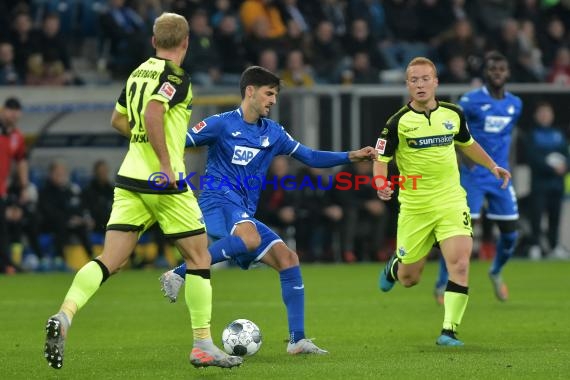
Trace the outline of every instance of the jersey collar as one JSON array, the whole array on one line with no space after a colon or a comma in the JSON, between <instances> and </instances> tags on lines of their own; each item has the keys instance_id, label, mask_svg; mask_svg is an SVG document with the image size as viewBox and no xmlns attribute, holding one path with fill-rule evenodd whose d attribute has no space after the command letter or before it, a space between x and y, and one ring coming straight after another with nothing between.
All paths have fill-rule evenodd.
<instances>
[{"instance_id":1,"label":"jersey collar","mask_svg":"<svg viewBox=\"0 0 570 380\"><path fill-rule=\"evenodd\" d=\"M262 125L261 117L259 118L258 119L256 123L250 123L244 119L244 112L240 105L236 111L240 116L243 122L248 125L261 127Z\"/></svg>"},{"instance_id":2,"label":"jersey collar","mask_svg":"<svg viewBox=\"0 0 570 380\"><path fill-rule=\"evenodd\" d=\"M426 112L419 111L413 108L411 104L412 102L410 101L407 105L409 109L415 113L424 115L425 116L429 118L429 117L426 113ZM430 115L439 108L439 100L437 99L435 99L436 103L436 106L432 109L430 111Z\"/></svg>"}]
</instances>

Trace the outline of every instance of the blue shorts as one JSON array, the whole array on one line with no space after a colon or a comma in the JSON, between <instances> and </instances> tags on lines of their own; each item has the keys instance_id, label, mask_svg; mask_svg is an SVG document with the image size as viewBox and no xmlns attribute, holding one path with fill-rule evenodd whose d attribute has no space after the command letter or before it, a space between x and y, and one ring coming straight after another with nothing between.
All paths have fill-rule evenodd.
<instances>
[{"instance_id":1,"label":"blue shorts","mask_svg":"<svg viewBox=\"0 0 570 380\"><path fill-rule=\"evenodd\" d=\"M511 182L506 189L501 189L502 179L497 179L492 175L469 175L462 170L460 180L463 187L467 193L467 202L470 209L472 219L479 219L481 215L481 210L486 198L486 217L491 220L518 220L519 216L516 194Z\"/></svg>"},{"instance_id":2,"label":"blue shorts","mask_svg":"<svg viewBox=\"0 0 570 380\"><path fill-rule=\"evenodd\" d=\"M247 270L251 264L260 261L273 245L283 240L266 225L253 217L248 211L236 205L228 202L224 203L214 202L200 202L208 236L215 241L232 234L237 224L244 223L253 223L255 226L261 238L261 245L254 251L245 253L237 257L231 259L243 269Z\"/></svg>"}]
</instances>

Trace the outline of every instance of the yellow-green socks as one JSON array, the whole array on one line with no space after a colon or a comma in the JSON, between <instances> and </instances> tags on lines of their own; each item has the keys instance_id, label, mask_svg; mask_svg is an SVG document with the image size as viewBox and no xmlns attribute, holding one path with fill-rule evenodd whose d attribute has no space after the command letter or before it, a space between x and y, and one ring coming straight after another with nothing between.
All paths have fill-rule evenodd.
<instances>
[{"instance_id":1,"label":"yellow-green socks","mask_svg":"<svg viewBox=\"0 0 570 380\"><path fill-rule=\"evenodd\" d=\"M103 264L96 260L93 260L82 267L75 276L71 286L66 295L60 311L64 312L70 322L76 312L82 308L105 280L109 277L109 271Z\"/></svg>"},{"instance_id":2,"label":"yellow-green socks","mask_svg":"<svg viewBox=\"0 0 570 380\"><path fill-rule=\"evenodd\" d=\"M210 325L212 310L212 289L210 281L211 274L210 269L187 269L185 279L185 300L190 313L194 338L197 339L207 339L211 338Z\"/></svg>"},{"instance_id":3,"label":"yellow-green socks","mask_svg":"<svg viewBox=\"0 0 570 380\"><path fill-rule=\"evenodd\" d=\"M457 326L459 326L462 320L468 301L468 287L459 285L451 281L448 281L446 290L444 294L444 307L445 311L444 316L443 329L455 332L457 331Z\"/></svg>"}]
</instances>

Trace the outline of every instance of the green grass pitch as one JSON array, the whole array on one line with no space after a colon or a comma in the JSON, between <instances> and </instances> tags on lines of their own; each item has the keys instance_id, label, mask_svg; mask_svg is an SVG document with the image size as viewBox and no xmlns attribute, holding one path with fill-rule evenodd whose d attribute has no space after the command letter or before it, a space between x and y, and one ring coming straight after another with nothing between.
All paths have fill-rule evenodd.
<instances>
[{"instance_id":1,"label":"green grass pitch","mask_svg":"<svg viewBox=\"0 0 570 380\"><path fill-rule=\"evenodd\" d=\"M505 304L495 301L487 275L488 263L475 262L472 267L469 305L460 330L460 337L467 345L463 348L441 348L434 344L441 326L443 308L435 304L431 293L437 265L429 263L418 286L409 290L398 286L387 295L377 291L377 278L381 264L343 265L307 265L302 268L305 280L307 332L309 337L316 337L316 343L331 351L327 356L289 356L285 352L287 333L286 315L281 300L278 275L270 269L260 268L247 272L236 269L215 270L213 274L214 308L212 327L215 341L219 344L222 328L235 318L249 318L261 327L264 344L255 356L247 357L242 367L228 371L216 368L194 369L187 360L191 346L191 332L187 310L181 297L177 304L170 304L159 293L158 271L126 271L110 279L75 319L66 344L64 368L58 371L49 367L43 358L44 324L47 317L56 311L72 279L72 274L21 275L0 278L0 379L219 379L478 379L570 379L570 263L512 261L507 267L504 275L510 287L510 300Z\"/></svg>"}]
</instances>

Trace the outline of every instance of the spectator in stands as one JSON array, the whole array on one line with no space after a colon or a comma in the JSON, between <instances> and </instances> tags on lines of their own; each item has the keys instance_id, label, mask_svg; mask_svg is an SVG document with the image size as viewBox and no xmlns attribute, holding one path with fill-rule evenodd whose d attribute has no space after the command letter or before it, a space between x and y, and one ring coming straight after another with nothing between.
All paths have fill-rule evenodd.
<instances>
[{"instance_id":1,"label":"spectator in stands","mask_svg":"<svg viewBox=\"0 0 570 380\"><path fill-rule=\"evenodd\" d=\"M150 32L145 29L145 23L143 19L134 9L127 5L125 0L109 0L109 8L101 17L101 30L103 34L103 39L109 44L110 54L110 67L114 74L120 77L127 75L150 54L148 40L150 37Z\"/></svg>"},{"instance_id":2,"label":"spectator in stands","mask_svg":"<svg viewBox=\"0 0 570 380\"><path fill-rule=\"evenodd\" d=\"M37 45L37 43L33 40L32 25L32 20L30 14L23 11L16 14L12 22L12 29L10 37L10 41L14 49L15 56L14 59L15 64L21 78L25 78L28 58L34 51Z\"/></svg>"},{"instance_id":3,"label":"spectator in stands","mask_svg":"<svg viewBox=\"0 0 570 380\"><path fill-rule=\"evenodd\" d=\"M45 57L37 52L28 57L26 77L26 85L43 86L62 86L67 84L68 78L66 74L65 69L61 61L54 60L53 57Z\"/></svg>"},{"instance_id":4,"label":"spectator in stands","mask_svg":"<svg viewBox=\"0 0 570 380\"><path fill-rule=\"evenodd\" d=\"M334 247L334 237L339 236L340 224L343 217L343 209L334 198L332 192L328 190L333 185L323 169L302 167L297 173L296 177L298 186L295 192L296 228L296 235L297 251L302 261L320 261L335 258L338 247ZM299 186L306 177L315 186Z\"/></svg>"},{"instance_id":5,"label":"spectator in stands","mask_svg":"<svg viewBox=\"0 0 570 380\"><path fill-rule=\"evenodd\" d=\"M543 81L545 74L545 69L542 60L542 53L538 45L536 34L535 24L529 20L522 20L519 24L519 33L518 37L520 45L523 51L523 56L519 58L519 63L524 66L531 76L537 79L537 81Z\"/></svg>"},{"instance_id":6,"label":"spectator in stands","mask_svg":"<svg viewBox=\"0 0 570 380\"><path fill-rule=\"evenodd\" d=\"M260 195L256 217L273 229L286 240L294 238L295 220L294 195L292 191L288 191L281 185L282 181L286 181L291 174L287 156L276 156L271 165L267 178L268 185L264 187ZM294 177L291 176L291 182L295 183Z\"/></svg>"},{"instance_id":7,"label":"spectator in stands","mask_svg":"<svg viewBox=\"0 0 570 380\"><path fill-rule=\"evenodd\" d=\"M286 65L280 76L284 85L291 87L308 87L314 85L315 82L311 72L311 68L305 64L302 51L298 50L292 50L287 54Z\"/></svg>"},{"instance_id":8,"label":"spectator in stands","mask_svg":"<svg viewBox=\"0 0 570 380\"><path fill-rule=\"evenodd\" d=\"M344 1L340 0L321 0L321 8L322 16L321 20L327 21L331 22L335 29L334 28L335 35L341 38L345 36L347 32L347 28L348 24L346 18L345 9L345 5Z\"/></svg>"},{"instance_id":9,"label":"spectator in stands","mask_svg":"<svg viewBox=\"0 0 570 380\"><path fill-rule=\"evenodd\" d=\"M420 0L416 6L416 12L422 20L428 20L430 21L422 24L419 40L427 43L431 46L436 46L439 42L445 32L451 28L455 20L455 16L448 0Z\"/></svg>"},{"instance_id":10,"label":"spectator in stands","mask_svg":"<svg viewBox=\"0 0 570 380\"><path fill-rule=\"evenodd\" d=\"M8 2L3 1L1 2L0 3L0 39L4 40L9 34L10 16L10 5L6 3Z\"/></svg>"},{"instance_id":11,"label":"spectator in stands","mask_svg":"<svg viewBox=\"0 0 570 380\"><path fill-rule=\"evenodd\" d=\"M463 56L459 54L455 55L452 55L447 62L445 71L439 76L439 82L442 84L468 84L472 82L472 78L470 74L467 69L467 62Z\"/></svg>"},{"instance_id":12,"label":"spectator in stands","mask_svg":"<svg viewBox=\"0 0 570 380\"><path fill-rule=\"evenodd\" d=\"M199 9L194 12L189 22L190 28L190 40L188 49L190 53L186 55L185 59L182 64L182 68L188 71L191 75L193 84L201 86L211 86L218 82L221 78L221 73L220 68L221 64L217 48L214 44L213 33L211 28L208 23L208 16L206 10Z\"/></svg>"},{"instance_id":13,"label":"spectator in stands","mask_svg":"<svg viewBox=\"0 0 570 380\"><path fill-rule=\"evenodd\" d=\"M480 75L483 61L483 55L484 39L475 35L470 21L466 19L460 19L455 22L451 30L443 39L439 47L439 57L444 62L449 62L453 56L459 54L464 57L467 63L467 69L471 77Z\"/></svg>"},{"instance_id":14,"label":"spectator in stands","mask_svg":"<svg viewBox=\"0 0 570 380\"><path fill-rule=\"evenodd\" d=\"M8 227L6 215L7 201L7 184L10 173L10 169L12 157L9 149L10 143L4 124L0 121L0 274L9 273L14 273L15 271L11 258L11 253L9 248Z\"/></svg>"},{"instance_id":15,"label":"spectator in stands","mask_svg":"<svg viewBox=\"0 0 570 380\"><path fill-rule=\"evenodd\" d=\"M505 20L509 19L514 17L517 0L477 0L477 14L474 16L479 30L486 34L489 38L493 37L495 33L499 32Z\"/></svg>"},{"instance_id":16,"label":"spectator in stands","mask_svg":"<svg viewBox=\"0 0 570 380\"><path fill-rule=\"evenodd\" d=\"M377 40L381 40L387 38L389 34L388 28L386 22L386 14L381 0L355 0L349 2L348 11L351 20L360 19L365 20L370 30L370 34Z\"/></svg>"},{"instance_id":17,"label":"spectator in stands","mask_svg":"<svg viewBox=\"0 0 570 380\"><path fill-rule=\"evenodd\" d=\"M570 86L570 49L567 47L562 47L557 50L556 57L547 77L547 82L556 84L564 86Z\"/></svg>"},{"instance_id":18,"label":"spectator in stands","mask_svg":"<svg viewBox=\"0 0 570 380\"><path fill-rule=\"evenodd\" d=\"M289 52L293 50L298 50L302 51L305 56L310 52L311 48L310 40L307 34L302 30L297 22L290 18L287 22L287 31L286 35L283 40L283 49L285 52Z\"/></svg>"},{"instance_id":19,"label":"spectator in stands","mask_svg":"<svg viewBox=\"0 0 570 380\"><path fill-rule=\"evenodd\" d=\"M259 58L258 65L272 72L279 72L279 58L277 52L273 49L266 49L261 52Z\"/></svg>"},{"instance_id":20,"label":"spectator in stands","mask_svg":"<svg viewBox=\"0 0 570 380\"><path fill-rule=\"evenodd\" d=\"M64 270L66 266L64 258L64 247L71 242L70 237L77 237L90 257L93 257L92 246L89 235L93 222L83 204L81 200L81 190L79 186L70 182L68 170L66 164L61 161L54 161L50 163L48 179L44 187L40 190L39 203L41 226L41 231L52 235L55 254L54 262L55 269Z\"/></svg>"},{"instance_id":21,"label":"spectator in stands","mask_svg":"<svg viewBox=\"0 0 570 380\"><path fill-rule=\"evenodd\" d=\"M166 0L171 4L168 11L179 14L183 16L188 20L190 19L192 14L198 9L203 7L202 0Z\"/></svg>"},{"instance_id":22,"label":"spectator in stands","mask_svg":"<svg viewBox=\"0 0 570 380\"><path fill-rule=\"evenodd\" d=\"M537 82L541 79L538 77L540 68L535 68L536 59L532 57L533 52L530 45L529 36L521 31L519 24L514 18L507 18L502 23L500 31L500 35L498 39L489 40L489 47L493 47L504 54L508 61L511 68L511 73L512 81L521 83L528 82Z\"/></svg>"},{"instance_id":23,"label":"spectator in stands","mask_svg":"<svg viewBox=\"0 0 570 380\"><path fill-rule=\"evenodd\" d=\"M299 0L282 0L282 16L289 29L289 22L294 21L297 26L302 34L306 34L310 32L310 26L308 22L303 13L299 7Z\"/></svg>"},{"instance_id":24,"label":"spectator in stands","mask_svg":"<svg viewBox=\"0 0 570 380\"><path fill-rule=\"evenodd\" d=\"M548 19L546 26L539 36L539 43L543 56L543 62L546 67L549 68L553 65L555 59L556 53L560 47L569 47L568 39L567 28L557 15L555 15Z\"/></svg>"},{"instance_id":25,"label":"spectator in stands","mask_svg":"<svg viewBox=\"0 0 570 380\"><path fill-rule=\"evenodd\" d=\"M22 190L19 197L20 202L24 202L27 197L27 190L29 181L28 168L25 151L24 138L18 128L18 123L22 114L20 101L16 98L11 97L5 100L4 106L0 111L0 273L11 273L15 270L12 262L8 244L9 244L6 219L6 214L8 182L12 168L12 163L16 163L16 173L19 184Z\"/></svg>"},{"instance_id":26,"label":"spectator in stands","mask_svg":"<svg viewBox=\"0 0 570 380\"><path fill-rule=\"evenodd\" d=\"M240 16L241 24L243 25L245 33L249 35L253 34L257 24L261 21L267 25L267 33L266 37L273 40L280 39L284 37L286 33L286 27L281 13L274 0L245 0L240 7Z\"/></svg>"},{"instance_id":27,"label":"spectator in stands","mask_svg":"<svg viewBox=\"0 0 570 380\"><path fill-rule=\"evenodd\" d=\"M82 198L83 206L88 212L93 222L92 232L103 237L105 233L108 220L110 215L114 191L114 187L109 178L109 165L103 160L99 160L94 163L93 170L93 176L90 182L82 193Z\"/></svg>"},{"instance_id":28,"label":"spectator in stands","mask_svg":"<svg viewBox=\"0 0 570 380\"><path fill-rule=\"evenodd\" d=\"M8 42L0 42L0 85L17 85L22 84L23 80L18 71L14 62L14 50L12 45Z\"/></svg>"},{"instance_id":29,"label":"spectator in stands","mask_svg":"<svg viewBox=\"0 0 570 380\"><path fill-rule=\"evenodd\" d=\"M514 17L518 20L531 22L534 26L537 31L543 28L543 15L541 11L541 7L540 0L522 0L517 2L517 7L515 10Z\"/></svg>"},{"instance_id":30,"label":"spectator in stands","mask_svg":"<svg viewBox=\"0 0 570 380\"><path fill-rule=\"evenodd\" d=\"M312 47L310 54L310 61L314 69L315 75L315 80L319 83L323 83L328 84L333 83L338 76L340 65L344 55L343 48L339 41L334 34L334 26L330 21L322 20L317 26L314 36Z\"/></svg>"},{"instance_id":31,"label":"spectator in stands","mask_svg":"<svg viewBox=\"0 0 570 380\"><path fill-rule=\"evenodd\" d=\"M423 26L420 22L424 16L420 15L414 1L410 0L386 0L384 3L387 22L391 35L389 39L383 42L383 50L388 66L392 69L398 69L403 70L411 59L418 56L428 56L428 45L422 41Z\"/></svg>"},{"instance_id":32,"label":"spectator in stands","mask_svg":"<svg viewBox=\"0 0 570 380\"><path fill-rule=\"evenodd\" d=\"M542 221L544 215L548 215L548 228L546 235L551 257L561 259L570 259L570 254L567 249L559 244L559 233L560 221L564 191L564 177L568 171L569 163L568 143L563 132L554 126L555 114L551 104L546 102L541 102L536 105L534 116L535 125L526 138L526 152L531 170L531 189L530 198L532 203L530 219L532 227L532 245L529 251L529 258L536 260L542 258L542 250L546 247L541 247L541 241L543 236Z\"/></svg>"},{"instance_id":33,"label":"spectator in stands","mask_svg":"<svg viewBox=\"0 0 570 380\"><path fill-rule=\"evenodd\" d=\"M42 261L43 253L39 243L39 226L37 204L38 206L38 191L35 185L31 182L29 182L25 198L20 197L23 191L16 177L12 182L8 190L7 206L5 215L7 223L9 244L11 245L11 251L13 256L19 256L19 262L14 263L21 267L22 254L27 251L31 254L33 254ZM27 248L32 250L29 252Z\"/></svg>"},{"instance_id":34,"label":"spectator in stands","mask_svg":"<svg viewBox=\"0 0 570 380\"><path fill-rule=\"evenodd\" d=\"M370 62L370 58L368 53L364 51L359 51L361 52L356 52L352 58L352 65L351 69L352 73L352 84L376 84L380 83L379 70L372 66Z\"/></svg>"},{"instance_id":35,"label":"spectator in stands","mask_svg":"<svg viewBox=\"0 0 570 380\"><path fill-rule=\"evenodd\" d=\"M222 73L221 80L221 84L228 85L238 85L242 71L247 67L246 54L242 36L239 32L238 21L235 15L231 14L224 14L221 18L214 32L214 41L218 52L220 67Z\"/></svg>"},{"instance_id":36,"label":"spectator in stands","mask_svg":"<svg viewBox=\"0 0 570 380\"><path fill-rule=\"evenodd\" d=\"M16 164L15 169L17 184L21 190L19 197L23 203L27 197L27 190L29 183L29 166L28 162L24 136L19 127L19 123L22 116L22 106L20 100L15 97L10 97L5 100L3 107L0 112L0 125L2 125L10 141L10 153L12 158Z\"/></svg>"},{"instance_id":37,"label":"spectator in stands","mask_svg":"<svg viewBox=\"0 0 570 380\"><path fill-rule=\"evenodd\" d=\"M382 70L387 68L387 64L385 62L383 57L380 52L378 43L369 32L369 27L365 20L361 19L357 19L352 21L349 34L344 38L344 50L349 56L353 56L358 52L365 52L369 53L371 65L377 69Z\"/></svg>"},{"instance_id":38,"label":"spectator in stands","mask_svg":"<svg viewBox=\"0 0 570 380\"><path fill-rule=\"evenodd\" d=\"M139 0L132 3L133 7L137 13L143 20L145 24L145 28L148 30L152 30L153 25L155 19L161 15L164 10L162 4L163 0Z\"/></svg>"},{"instance_id":39,"label":"spectator in stands","mask_svg":"<svg viewBox=\"0 0 570 380\"><path fill-rule=\"evenodd\" d=\"M57 65L63 69L62 80L64 84L71 84L75 81L71 66L71 58L68 49L68 45L64 37L60 32L60 19L57 13L52 12L45 15L41 29L33 32L33 39L37 45L34 49L34 53L39 53L43 59L44 64L53 65Z\"/></svg>"},{"instance_id":40,"label":"spectator in stands","mask_svg":"<svg viewBox=\"0 0 570 380\"><path fill-rule=\"evenodd\" d=\"M252 32L245 36L244 42L246 50L246 59L250 62L257 62L260 58L261 52L268 49L274 49L280 56L283 50L283 40L276 40L269 38L269 26L266 19L260 18L254 23Z\"/></svg>"},{"instance_id":41,"label":"spectator in stands","mask_svg":"<svg viewBox=\"0 0 570 380\"><path fill-rule=\"evenodd\" d=\"M233 16L236 20L236 26L240 23L238 22L239 17L235 11L232 6L232 2L229 0L215 0L210 13L211 14L210 19L210 25L215 29L219 27L222 20L224 18L227 16ZM239 30L239 26L235 29Z\"/></svg>"},{"instance_id":42,"label":"spectator in stands","mask_svg":"<svg viewBox=\"0 0 570 380\"><path fill-rule=\"evenodd\" d=\"M349 174L352 180L353 188L342 191L336 191L338 201L342 207L344 217L341 222L343 259L347 262L367 261L374 257L379 257L384 242L386 221L386 205L378 198L376 189L370 184L361 184L356 188L355 176L372 177L372 164L368 162L362 162L343 168L342 175Z\"/></svg>"}]
</instances>

